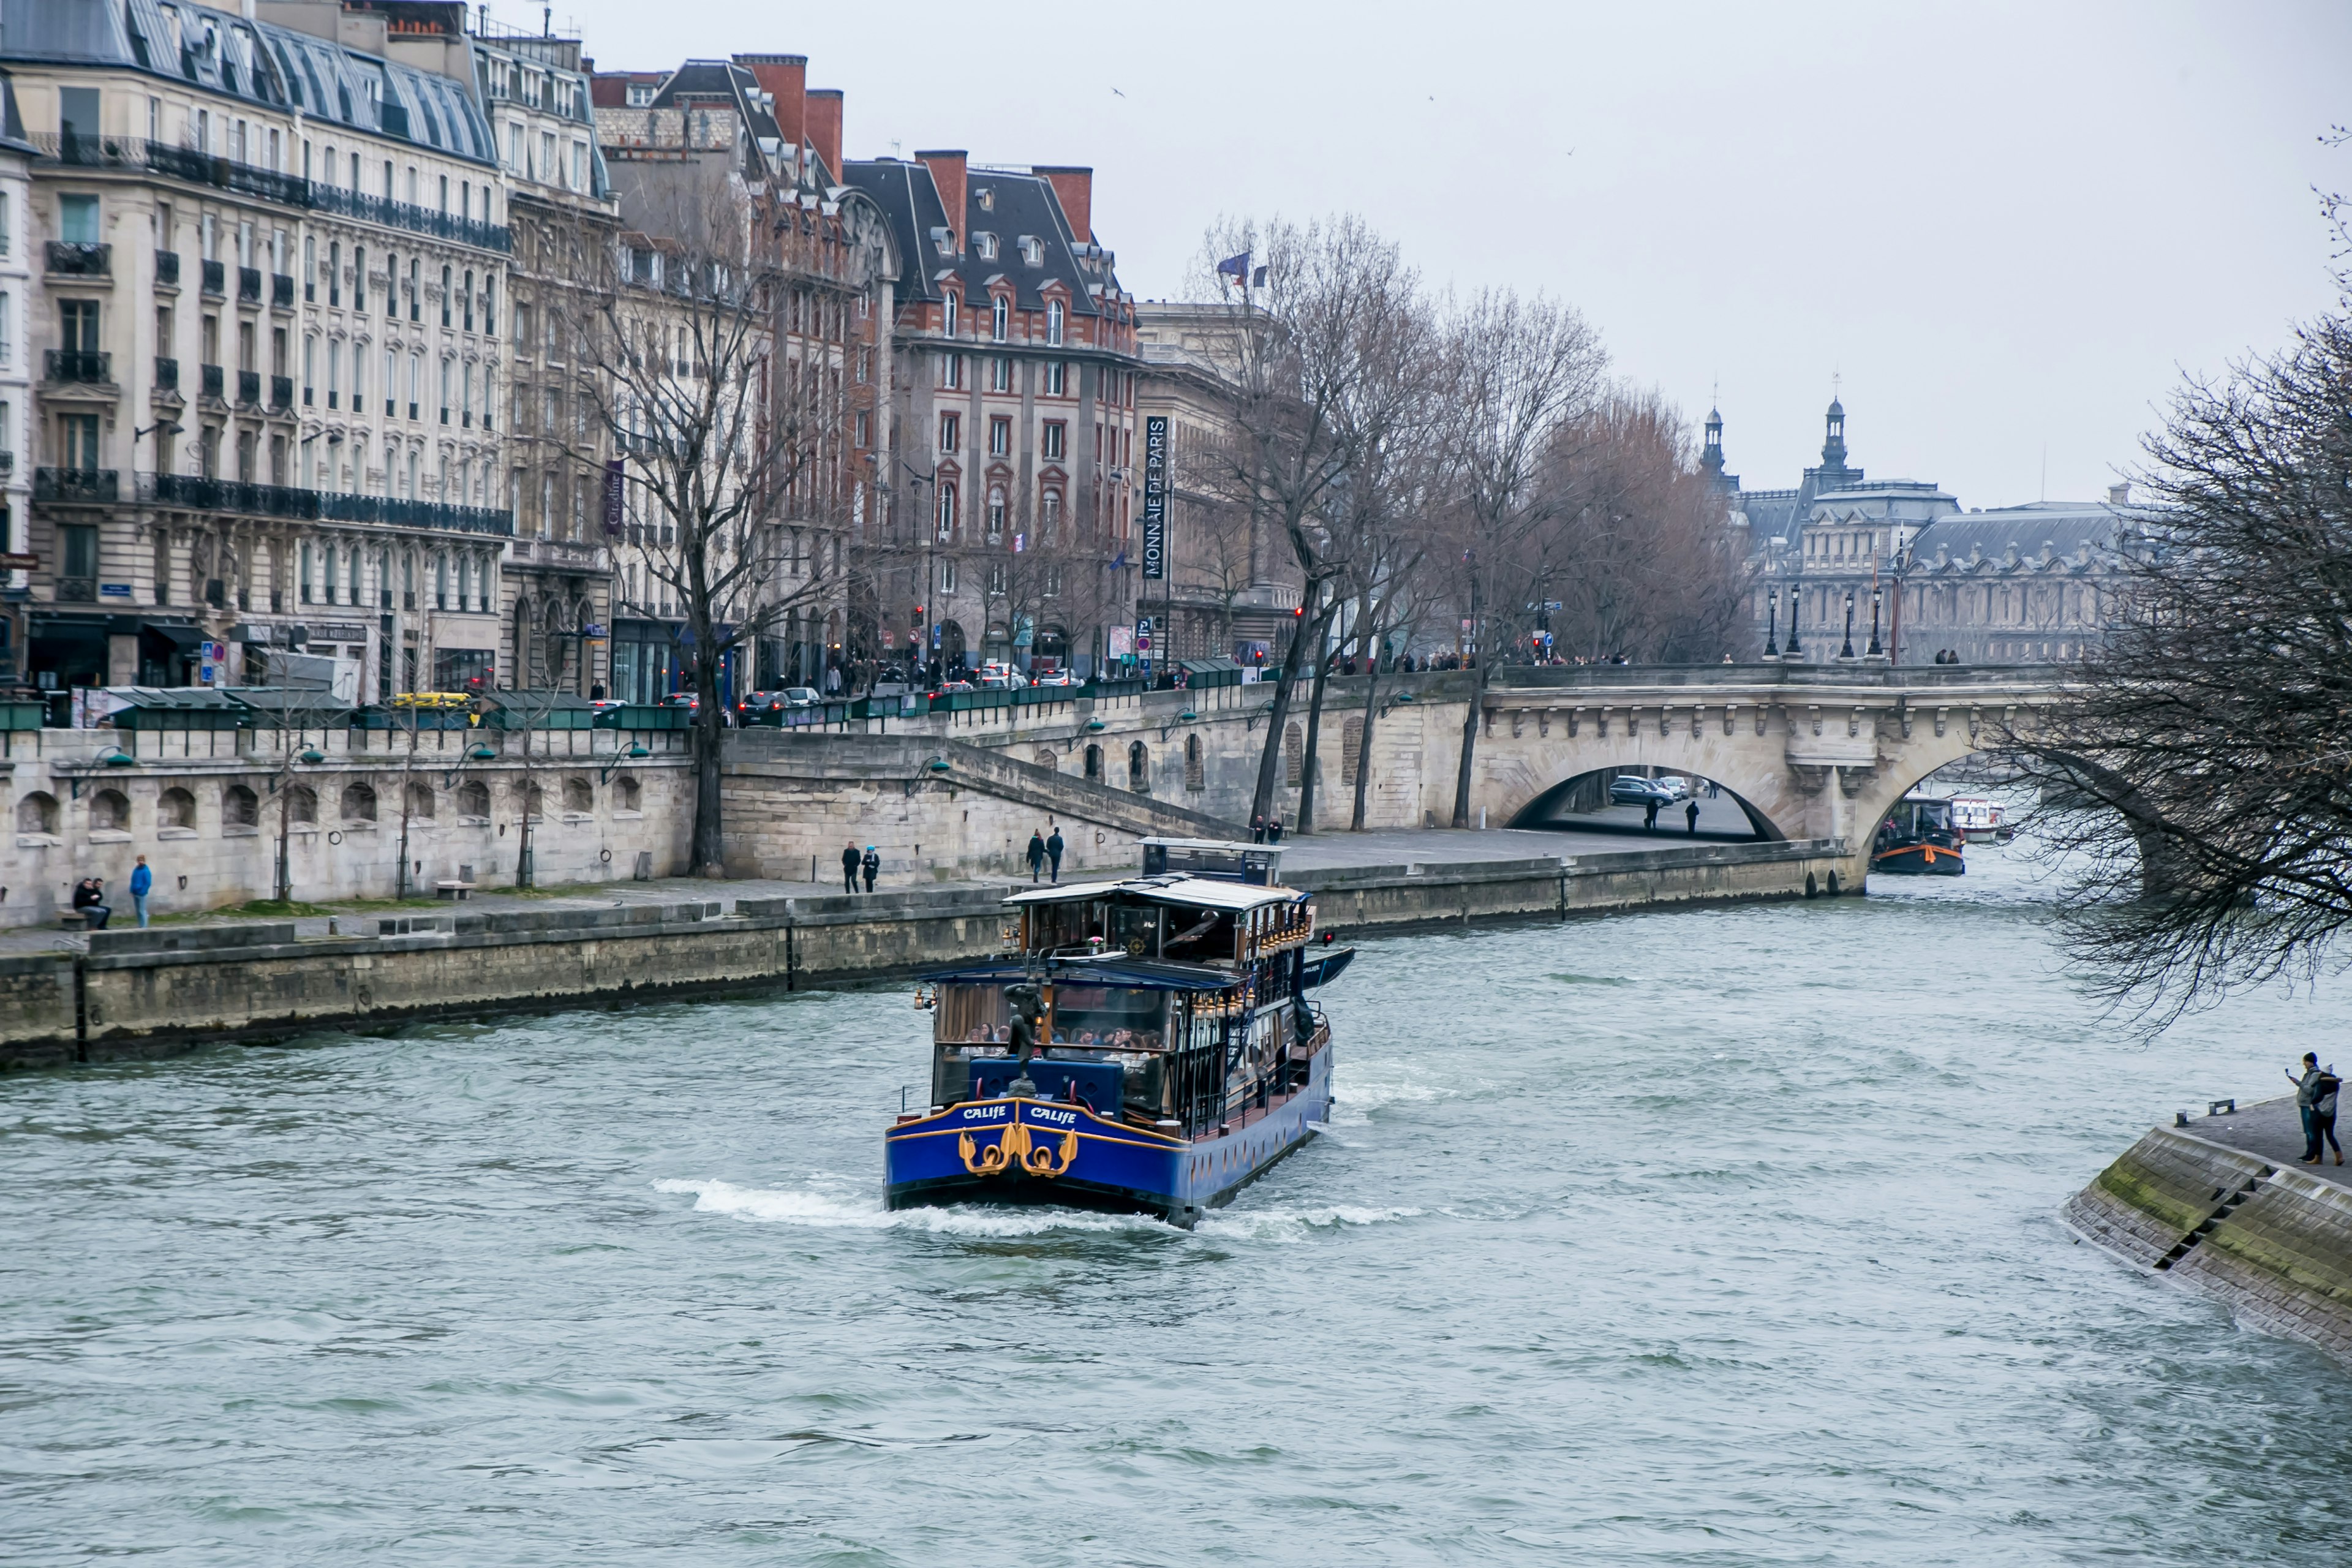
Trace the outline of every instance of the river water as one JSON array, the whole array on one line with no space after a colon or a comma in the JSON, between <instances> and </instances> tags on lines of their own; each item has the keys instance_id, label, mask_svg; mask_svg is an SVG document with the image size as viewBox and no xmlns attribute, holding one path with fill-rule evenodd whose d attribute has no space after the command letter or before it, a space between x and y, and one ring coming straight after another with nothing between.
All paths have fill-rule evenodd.
<instances>
[{"instance_id":1,"label":"river water","mask_svg":"<svg viewBox=\"0 0 2352 1568\"><path fill-rule=\"evenodd\" d=\"M1375 940L1328 999L1340 1051L1335 1126L1194 1234L1108 1217L879 1210L878 1132L924 1056L906 986L404 1031L0 1080L0 1559L21 1566L130 1557L157 1564L2037 1563L2342 1563L2352 1559L2352 1379L2310 1350L2238 1331L2221 1307L2072 1240L2057 1205L2148 1124L2214 1094L2268 1092L2291 1052L2344 1036L2344 1002L2254 998L2140 1045L2076 999L2052 953L2036 884L2019 864L1981 848L1963 882L1877 886L1872 897Z\"/></svg>"}]
</instances>

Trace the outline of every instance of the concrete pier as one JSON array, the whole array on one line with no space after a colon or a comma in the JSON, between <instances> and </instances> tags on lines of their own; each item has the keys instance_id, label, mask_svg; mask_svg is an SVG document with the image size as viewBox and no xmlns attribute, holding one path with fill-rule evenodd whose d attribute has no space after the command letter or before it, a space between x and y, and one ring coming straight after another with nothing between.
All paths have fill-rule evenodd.
<instances>
[{"instance_id":1,"label":"concrete pier","mask_svg":"<svg viewBox=\"0 0 2352 1568\"><path fill-rule=\"evenodd\" d=\"M2063 1216L2076 1232L2137 1266L2166 1273L2223 1300L2246 1326L2311 1342L2352 1365L2352 1186L2343 1167L2298 1164L2304 1143L2294 1100L2291 1095L2230 1112L2189 1117L2189 1126L2154 1128L2066 1204Z\"/></svg>"}]
</instances>

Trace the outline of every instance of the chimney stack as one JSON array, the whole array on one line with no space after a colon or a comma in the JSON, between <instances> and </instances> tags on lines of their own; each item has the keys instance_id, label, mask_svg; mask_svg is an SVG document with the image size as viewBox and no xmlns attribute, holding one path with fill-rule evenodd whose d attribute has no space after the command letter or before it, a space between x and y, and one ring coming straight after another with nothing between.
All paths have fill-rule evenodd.
<instances>
[{"instance_id":1,"label":"chimney stack","mask_svg":"<svg viewBox=\"0 0 2352 1568\"><path fill-rule=\"evenodd\" d=\"M737 54L732 57L733 63L751 72L761 89L773 96L773 112L785 144L796 154L805 138L806 56L780 54Z\"/></svg>"},{"instance_id":2,"label":"chimney stack","mask_svg":"<svg viewBox=\"0 0 2352 1568\"><path fill-rule=\"evenodd\" d=\"M1094 238L1090 225L1092 168L1081 166L1038 167L1033 171L1049 182L1079 243L1093 243Z\"/></svg>"},{"instance_id":3,"label":"chimney stack","mask_svg":"<svg viewBox=\"0 0 2352 1568\"><path fill-rule=\"evenodd\" d=\"M2127 481L2112 485L2108 489L2108 502L2115 506L2129 505L2130 482Z\"/></svg>"},{"instance_id":4,"label":"chimney stack","mask_svg":"<svg viewBox=\"0 0 2352 1568\"><path fill-rule=\"evenodd\" d=\"M965 231L968 154L964 150L917 151L915 157L925 163L939 191L948 225L953 232L958 250L962 249L966 237Z\"/></svg>"},{"instance_id":5,"label":"chimney stack","mask_svg":"<svg viewBox=\"0 0 2352 1568\"><path fill-rule=\"evenodd\" d=\"M807 137L833 179L837 182L841 180L843 168L842 157L844 94L841 89L814 89L805 95L805 121Z\"/></svg>"}]
</instances>

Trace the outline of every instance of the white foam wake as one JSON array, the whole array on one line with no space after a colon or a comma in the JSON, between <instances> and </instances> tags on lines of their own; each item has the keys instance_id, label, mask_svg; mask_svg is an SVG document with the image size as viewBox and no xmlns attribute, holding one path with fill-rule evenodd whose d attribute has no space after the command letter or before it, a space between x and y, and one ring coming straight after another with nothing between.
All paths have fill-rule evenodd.
<instances>
[{"instance_id":1,"label":"white foam wake","mask_svg":"<svg viewBox=\"0 0 2352 1568\"><path fill-rule=\"evenodd\" d=\"M724 1215L750 1221L826 1228L902 1229L935 1234L991 1237L1013 1237L1055 1232L1170 1231L1171 1227L1149 1215L1100 1214L1048 1208L919 1207L891 1212L872 1197L838 1197L809 1190L744 1187L720 1180L662 1179L652 1184L657 1193L695 1194L694 1212Z\"/></svg>"},{"instance_id":2,"label":"white foam wake","mask_svg":"<svg viewBox=\"0 0 2352 1568\"><path fill-rule=\"evenodd\" d=\"M1201 1235L1223 1238L1266 1242L1295 1242L1307 1239L1317 1232L1352 1226L1378 1225L1418 1216L1424 1211L1410 1207L1378 1208L1341 1205L1302 1207L1278 1205L1264 1208L1214 1210L1199 1223L1198 1230Z\"/></svg>"}]
</instances>

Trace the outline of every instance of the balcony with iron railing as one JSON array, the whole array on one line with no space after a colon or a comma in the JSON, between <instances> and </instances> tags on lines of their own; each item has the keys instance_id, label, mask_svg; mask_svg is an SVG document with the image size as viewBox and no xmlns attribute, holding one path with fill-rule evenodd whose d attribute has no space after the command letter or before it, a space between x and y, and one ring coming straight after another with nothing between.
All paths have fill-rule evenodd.
<instances>
[{"instance_id":1,"label":"balcony with iron railing","mask_svg":"<svg viewBox=\"0 0 2352 1568\"><path fill-rule=\"evenodd\" d=\"M509 511L344 492L207 479L194 476L148 473L137 475L138 500L151 504L297 521L320 521L506 536L513 535L512 515Z\"/></svg>"},{"instance_id":2,"label":"balcony with iron railing","mask_svg":"<svg viewBox=\"0 0 2352 1568\"><path fill-rule=\"evenodd\" d=\"M202 293L215 298L222 297L226 292L225 265L222 261L206 259L200 263Z\"/></svg>"},{"instance_id":3,"label":"balcony with iron railing","mask_svg":"<svg viewBox=\"0 0 2352 1568\"><path fill-rule=\"evenodd\" d=\"M237 384L236 402L240 406L254 407L260 404L261 378L259 373L241 370L237 374Z\"/></svg>"},{"instance_id":4,"label":"balcony with iron railing","mask_svg":"<svg viewBox=\"0 0 2352 1568\"><path fill-rule=\"evenodd\" d=\"M200 367L200 396L220 401L225 398L225 374L222 366L215 364L205 364Z\"/></svg>"},{"instance_id":5,"label":"balcony with iron railing","mask_svg":"<svg viewBox=\"0 0 2352 1568\"><path fill-rule=\"evenodd\" d=\"M154 253L156 287L176 289L180 282L180 255L175 251L159 249Z\"/></svg>"},{"instance_id":6,"label":"balcony with iron railing","mask_svg":"<svg viewBox=\"0 0 2352 1568\"><path fill-rule=\"evenodd\" d=\"M111 384L110 353L100 351L58 349L46 351L44 357L44 379L52 384Z\"/></svg>"},{"instance_id":7,"label":"balcony with iron railing","mask_svg":"<svg viewBox=\"0 0 2352 1568\"><path fill-rule=\"evenodd\" d=\"M274 274L271 278L271 304L274 309L292 310L294 302L294 279L290 275Z\"/></svg>"},{"instance_id":8,"label":"balcony with iron railing","mask_svg":"<svg viewBox=\"0 0 2352 1568\"><path fill-rule=\"evenodd\" d=\"M240 304L259 304L261 297L261 272L257 268L241 266L238 269L237 298Z\"/></svg>"},{"instance_id":9,"label":"balcony with iron railing","mask_svg":"<svg viewBox=\"0 0 2352 1568\"><path fill-rule=\"evenodd\" d=\"M179 363L176 358L159 357L154 360L154 391L177 394L179 384Z\"/></svg>"},{"instance_id":10,"label":"balcony with iron railing","mask_svg":"<svg viewBox=\"0 0 2352 1568\"><path fill-rule=\"evenodd\" d=\"M70 278L110 278L110 246L104 243L51 240L46 246L46 267L49 276Z\"/></svg>"},{"instance_id":11,"label":"balcony with iron railing","mask_svg":"<svg viewBox=\"0 0 2352 1568\"><path fill-rule=\"evenodd\" d=\"M291 410L293 384L290 376L274 375L270 379L270 391L269 406L273 411L283 412Z\"/></svg>"},{"instance_id":12,"label":"balcony with iron railing","mask_svg":"<svg viewBox=\"0 0 2352 1568\"><path fill-rule=\"evenodd\" d=\"M37 501L79 504L112 503L118 500L119 478L118 470L68 468L42 468L35 469L34 500Z\"/></svg>"}]
</instances>

